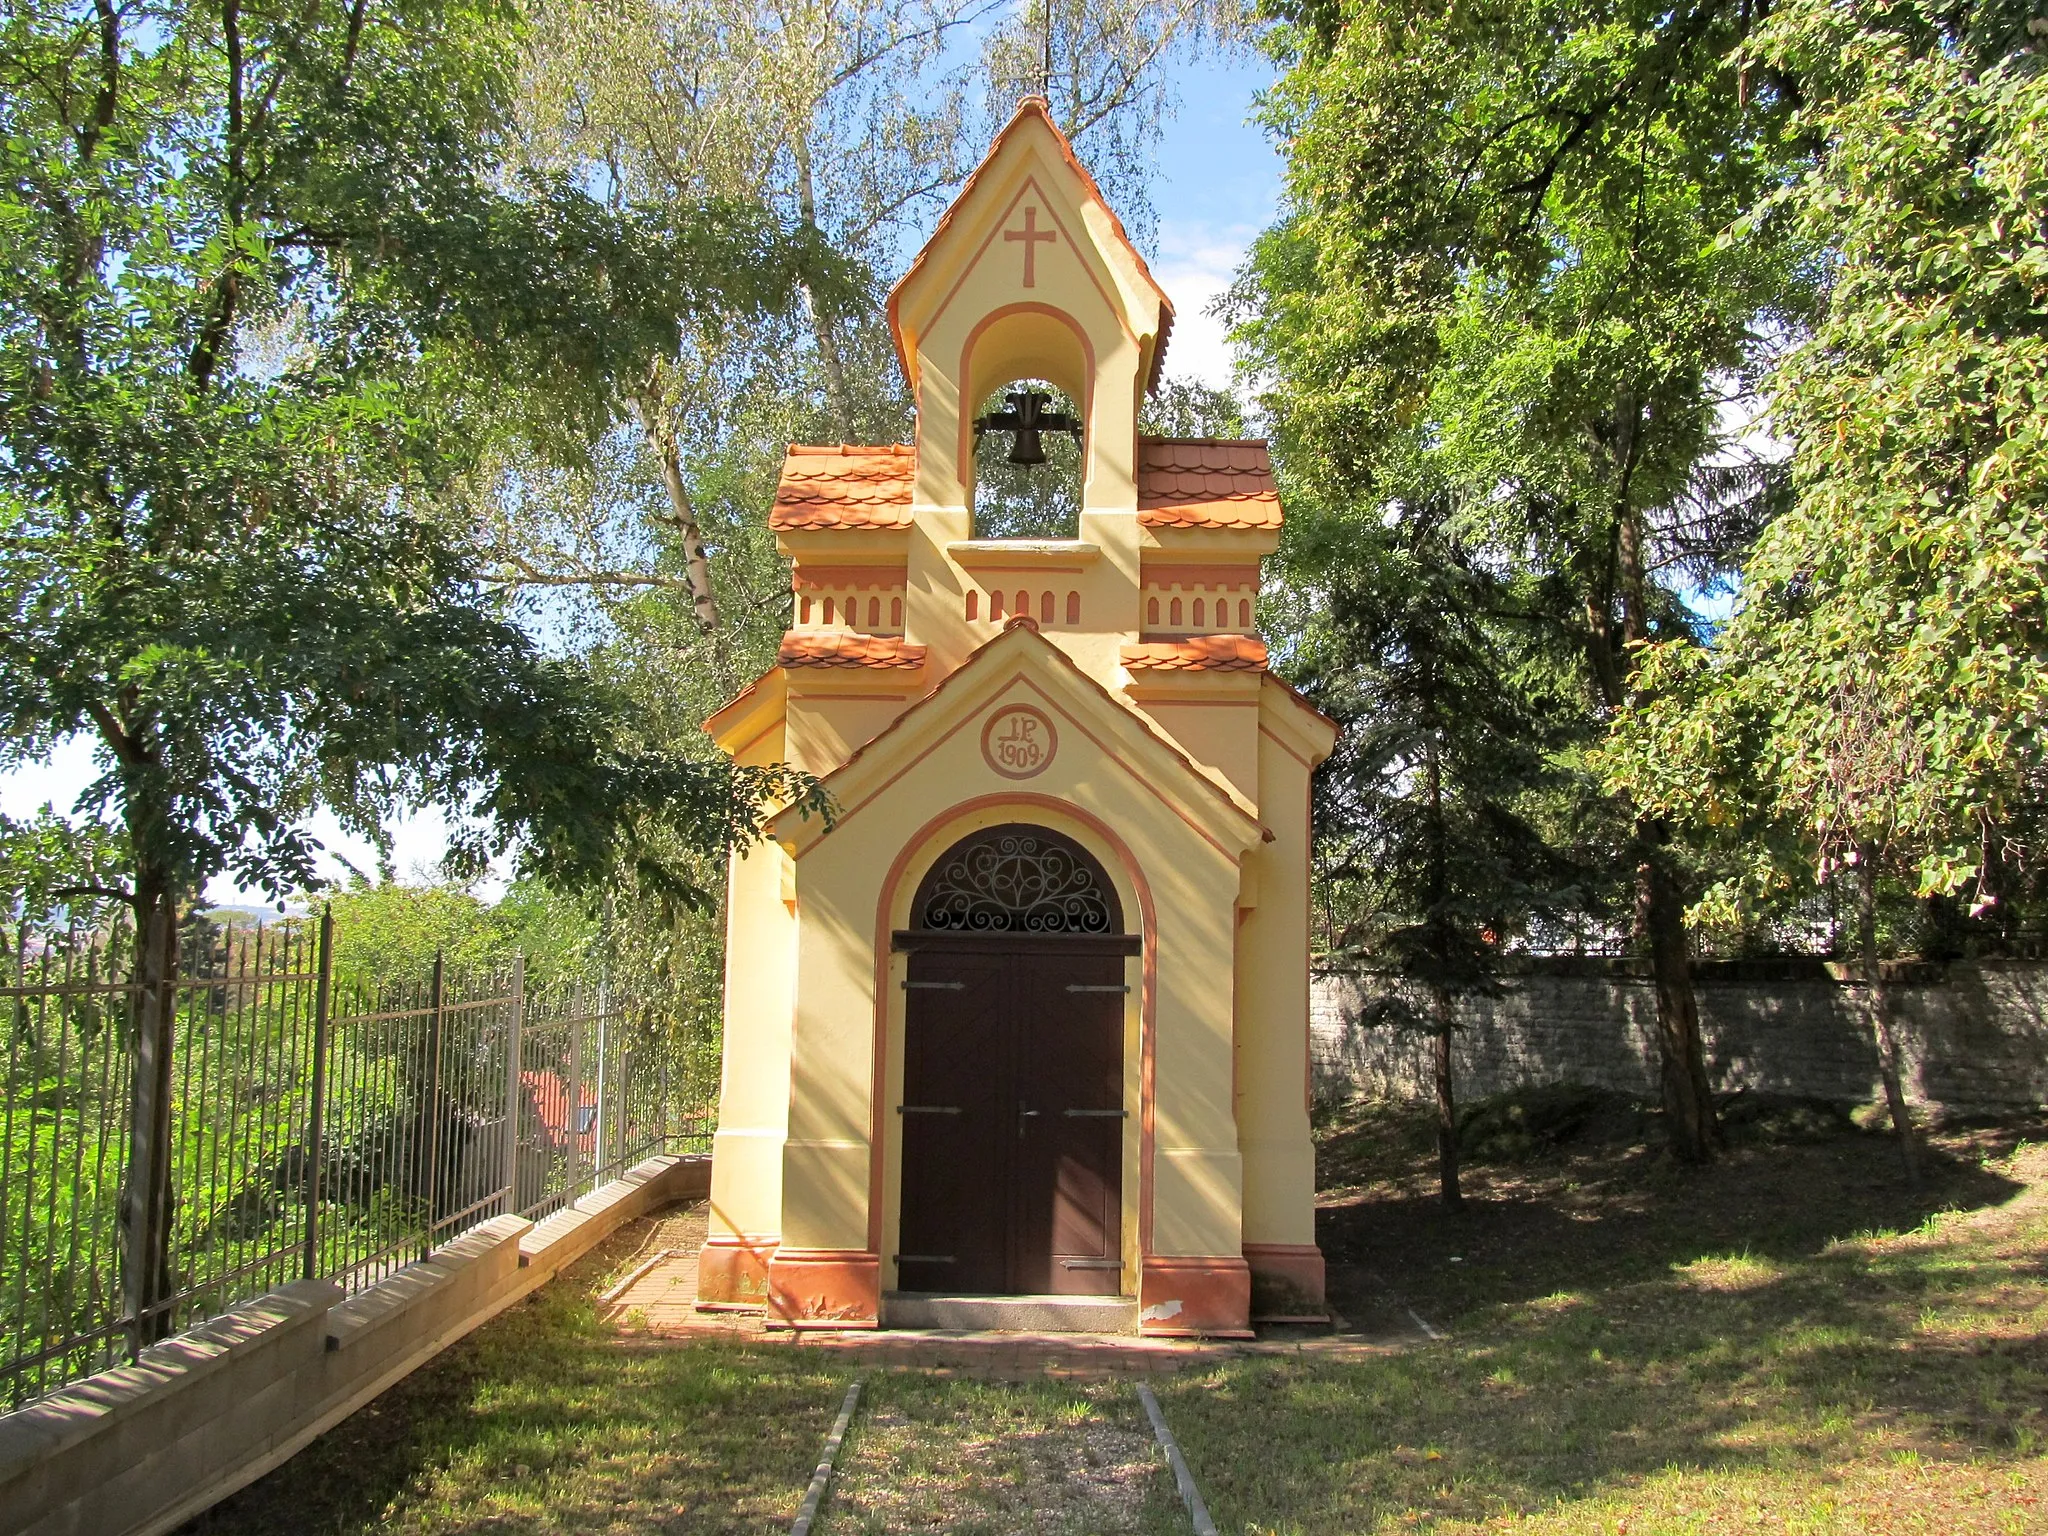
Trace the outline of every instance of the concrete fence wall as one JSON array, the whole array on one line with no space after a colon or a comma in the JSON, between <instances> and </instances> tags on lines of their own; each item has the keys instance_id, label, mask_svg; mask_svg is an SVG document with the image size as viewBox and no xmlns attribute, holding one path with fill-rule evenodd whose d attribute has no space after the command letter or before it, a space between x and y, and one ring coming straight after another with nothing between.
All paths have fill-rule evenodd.
<instances>
[{"instance_id":1,"label":"concrete fence wall","mask_svg":"<svg viewBox=\"0 0 2048 1536\"><path fill-rule=\"evenodd\" d=\"M1494 995L1460 999L1454 1059L1460 1097L1471 1098L1544 1083L1582 1082L1655 1097L1659 1083L1652 986L1637 962L1564 958L1522 962ZM1880 1095L1877 1056L1863 1009L1863 991L1840 965L1790 960L1703 963L1694 972L1710 1078L1720 1091L1751 1090L1852 1102ZM2048 1103L2048 963L1986 962L1899 966L1888 972L1893 1024L1902 1049L1908 1097L1955 1113L1994 1111ZM1426 1002L1413 986L1383 974L1331 973L1317 976L1312 993L1312 1044L1319 1087L1398 1095L1427 1094L1431 1084L1428 1038L1397 1022L1403 1011L1426 1018Z\"/></svg>"},{"instance_id":2,"label":"concrete fence wall","mask_svg":"<svg viewBox=\"0 0 2048 1536\"><path fill-rule=\"evenodd\" d=\"M648 1160L539 1224L510 1216L493 1219L352 1298L330 1281L301 1282L272 1293L143 1352L137 1363L98 1374L0 1418L0 1536L153 1536L170 1530L272 1468L468 1332L540 1286L634 1216L677 1200L708 1195L710 1158L661 1156Z\"/></svg>"}]
</instances>

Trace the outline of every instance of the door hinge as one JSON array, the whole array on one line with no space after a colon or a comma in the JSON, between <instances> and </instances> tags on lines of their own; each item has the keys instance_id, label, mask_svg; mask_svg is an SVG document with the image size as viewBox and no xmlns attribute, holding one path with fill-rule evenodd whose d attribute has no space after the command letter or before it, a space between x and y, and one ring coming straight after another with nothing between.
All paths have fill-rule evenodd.
<instances>
[{"instance_id":1,"label":"door hinge","mask_svg":"<svg viewBox=\"0 0 2048 1536\"><path fill-rule=\"evenodd\" d=\"M958 981L937 981L905 980L901 984L904 989L941 990L965 990L965 983Z\"/></svg>"},{"instance_id":2,"label":"door hinge","mask_svg":"<svg viewBox=\"0 0 2048 1536\"><path fill-rule=\"evenodd\" d=\"M959 1106L904 1105L900 1104L896 1107L899 1114L922 1114L957 1115L962 1112Z\"/></svg>"},{"instance_id":3,"label":"door hinge","mask_svg":"<svg viewBox=\"0 0 2048 1536\"><path fill-rule=\"evenodd\" d=\"M1124 1109L1099 1109L1069 1108L1063 1112L1065 1117L1072 1118L1128 1118L1128 1111Z\"/></svg>"},{"instance_id":4,"label":"door hinge","mask_svg":"<svg viewBox=\"0 0 2048 1536\"><path fill-rule=\"evenodd\" d=\"M1060 1261L1063 1268L1071 1270L1121 1270L1123 1266L1122 1261L1117 1259L1064 1259Z\"/></svg>"},{"instance_id":5,"label":"door hinge","mask_svg":"<svg viewBox=\"0 0 2048 1536\"><path fill-rule=\"evenodd\" d=\"M1124 984L1067 984L1065 990L1070 993L1122 993L1127 994L1130 990L1129 986Z\"/></svg>"},{"instance_id":6,"label":"door hinge","mask_svg":"<svg viewBox=\"0 0 2048 1536\"><path fill-rule=\"evenodd\" d=\"M893 1262L899 1265L906 1263L949 1264L955 1263L955 1257L950 1255L937 1255L899 1254L893 1256Z\"/></svg>"}]
</instances>

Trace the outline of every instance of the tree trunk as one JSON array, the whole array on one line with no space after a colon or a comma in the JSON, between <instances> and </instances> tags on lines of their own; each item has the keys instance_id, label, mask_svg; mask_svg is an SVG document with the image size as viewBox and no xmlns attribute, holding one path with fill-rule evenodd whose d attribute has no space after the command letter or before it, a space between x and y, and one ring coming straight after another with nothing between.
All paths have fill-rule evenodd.
<instances>
[{"instance_id":1,"label":"tree trunk","mask_svg":"<svg viewBox=\"0 0 2048 1536\"><path fill-rule=\"evenodd\" d=\"M854 434L851 394L837 340L828 317L822 313L808 284L799 284L810 320L824 378L828 407L842 442L850 441ZM817 229L815 188L808 133L802 130L793 136L792 147L796 168L799 212L806 223Z\"/></svg>"},{"instance_id":2,"label":"tree trunk","mask_svg":"<svg viewBox=\"0 0 2048 1536\"><path fill-rule=\"evenodd\" d=\"M1451 994L1444 986L1432 987L1435 1010L1435 1027L1433 1033L1433 1059L1441 1201L1447 1209L1459 1209L1462 1205L1460 1182L1459 1149L1452 1063L1453 1013Z\"/></svg>"},{"instance_id":3,"label":"tree trunk","mask_svg":"<svg viewBox=\"0 0 2048 1536\"><path fill-rule=\"evenodd\" d=\"M1682 890L1666 852L1670 831L1654 818L1641 818L1636 829L1640 852L1636 874L1635 925L1648 950L1654 984L1661 1092L1670 1149L1682 1161L1696 1164L1710 1161L1722 1141L1705 1066L1689 959ZM1639 411L1631 398L1617 413L1624 488L1618 515L1616 551L1622 614L1623 653L1615 666L1634 670L1630 649L1647 636L1648 614L1642 531L1626 492L1638 439Z\"/></svg>"},{"instance_id":4,"label":"tree trunk","mask_svg":"<svg viewBox=\"0 0 2048 1536\"><path fill-rule=\"evenodd\" d=\"M1858 849L1859 904L1858 925L1867 1017L1877 1054L1891 1122L1897 1137L1909 1184L1917 1188L1920 1180L1918 1152L1909 1110L1903 1095L1897 1043L1889 1018L1889 1001L1878 952L1876 924L1877 851L1874 843L1864 842Z\"/></svg>"},{"instance_id":5,"label":"tree trunk","mask_svg":"<svg viewBox=\"0 0 2048 1536\"><path fill-rule=\"evenodd\" d=\"M720 636L720 615L712 582L708 555L682 473L674 434L665 427L659 398L638 394L630 401L646 442L659 461L673 519L682 541L695 622L705 636Z\"/></svg>"},{"instance_id":6,"label":"tree trunk","mask_svg":"<svg viewBox=\"0 0 2048 1536\"><path fill-rule=\"evenodd\" d=\"M170 1256L171 1192L171 1077L177 950L177 913L172 882L160 872L140 869L136 879L137 951L134 968L134 1031L130 1044L131 1071L129 1149L119 1210L123 1241L122 1300L131 1350L139 1350L171 1333L173 1318L165 1305L174 1290Z\"/></svg>"},{"instance_id":7,"label":"tree trunk","mask_svg":"<svg viewBox=\"0 0 2048 1536\"><path fill-rule=\"evenodd\" d=\"M1646 827L1636 878L1636 925L1648 948L1655 995L1661 1094L1671 1151L1682 1161L1698 1164L1712 1160L1721 1139L1706 1070L1686 941L1682 893L1662 847L1662 828Z\"/></svg>"}]
</instances>

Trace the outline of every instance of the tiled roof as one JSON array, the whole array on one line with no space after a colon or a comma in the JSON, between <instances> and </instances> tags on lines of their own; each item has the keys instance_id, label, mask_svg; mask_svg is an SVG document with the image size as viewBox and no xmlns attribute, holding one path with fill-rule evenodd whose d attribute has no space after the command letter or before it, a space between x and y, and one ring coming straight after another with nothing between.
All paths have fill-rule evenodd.
<instances>
[{"instance_id":1,"label":"tiled roof","mask_svg":"<svg viewBox=\"0 0 2048 1536\"><path fill-rule=\"evenodd\" d=\"M784 667L852 667L911 670L922 668L927 647L897 638L846 634L791 632L784 635L778 654L778 664Z\"/></svg>"},{"instance_id":2,"label":"tiled roof","mask_svg":"<svg viewBox=\"0 0 2048 1536\"><path fill-rule=\"evenodd\" d=\"M1266 442L1259 440L1139 438L1138 503L1140 525L1149 527L1279 529L1283 518Z\"/></svg>"},{"instance_id":3,"label":"tiled roof","mask_svg":"<svg viewBox=\"0 0 2048 1536\"><path fill-rule=\"evenodd\" d=\"M1125 668L1132 671L1256 671L1265 669L1269 652L1263 641L1243 635L1217 634L1125 645L1120 648L1120 660Z\"/></svg>"},{"instance_id":4,"label":"tiled roof","mask_svg":"<svg viewBox=\"0 0 2048 1536\"><path fill-rule=\"evenodd\" d=\"M915 452L911 446L792 445L788 450L769 523L774 531L908 526L915 467Z\"/></svg>"}]
</instances>

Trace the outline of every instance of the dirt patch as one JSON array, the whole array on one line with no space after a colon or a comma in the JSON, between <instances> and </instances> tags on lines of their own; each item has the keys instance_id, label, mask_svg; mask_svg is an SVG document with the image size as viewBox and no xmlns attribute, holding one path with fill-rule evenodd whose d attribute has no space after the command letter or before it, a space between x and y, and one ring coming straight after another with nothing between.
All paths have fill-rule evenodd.
<instances>
[{"instance_id":1,"label":"dirt patch","mask_svg":"<svg viewBox=\"0 0 2048 1536\"><path fill-rule=\"evenodd\" d=\"M828 1536L939 1532L976 1536L1029 1532L1037 1536L1106 1536L1158 1529L1148 1514L1162 1499L1164 1472L1132 1389L1125 1383L1003 1383L948 1380L904 1373L872 1378L837 1471L821 1529Z\"/></svg>"}]
</instances>

